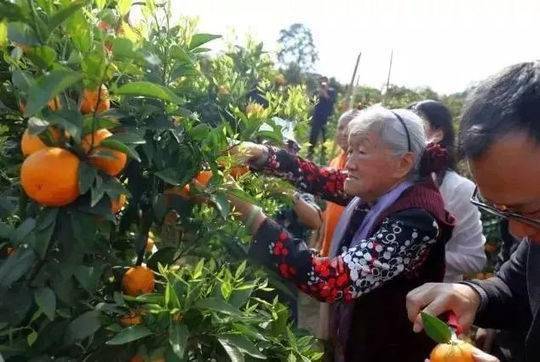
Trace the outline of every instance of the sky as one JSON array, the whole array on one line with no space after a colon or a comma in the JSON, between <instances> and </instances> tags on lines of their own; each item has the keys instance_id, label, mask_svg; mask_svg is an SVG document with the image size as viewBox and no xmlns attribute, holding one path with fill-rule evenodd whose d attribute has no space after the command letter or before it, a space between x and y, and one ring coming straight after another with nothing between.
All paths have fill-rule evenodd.
<instances>
[{"instance_id":1,"label":"sky","mask_svg":"<svg viewBox=\"0 0 540 362\"><path fill-rule=\"evenodd\" d=\"M359 68L360 84L381 88L386 82L391 50L394 54L390 83L414 88L428 86L440 94L448 94L460 91L509 65L519 62L540 59L540 0L334 0L330 1L312 0L172 0L174 16L194 16L199 18L198 31L225 35L225 39L244 44L246 34L265 43L265 49L274 54L278 48L277 40L280 30L294 23L302 23L311 30L320 58L313 69L317 72L332 77L349 84L358 52L362 53ZM217 40L213 46L216 50L222 47L225 40Z\"/></svg>"}]
</instances>

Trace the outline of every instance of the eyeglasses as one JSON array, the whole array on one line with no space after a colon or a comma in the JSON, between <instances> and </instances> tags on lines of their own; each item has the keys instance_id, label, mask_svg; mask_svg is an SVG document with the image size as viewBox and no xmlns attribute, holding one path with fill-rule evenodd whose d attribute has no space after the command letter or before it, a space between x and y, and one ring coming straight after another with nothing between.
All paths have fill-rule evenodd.
<instances>
[{"instance_id":1,"label":"eyeglasses","mask_svg":"<svg viewBox=\"0 0 540 362\"><path fill-rule=\"evenodd\" d=\"M528 217L516 212L504 210L494 205L489 203L485 200L484 200L479 192L478 187L476 187L472 196L470 200L472 204L490 213L503 218L509 219L513 219L519 222L524 223L537 228L540 228L540 220Z\"/></svg>"}]
</instances>

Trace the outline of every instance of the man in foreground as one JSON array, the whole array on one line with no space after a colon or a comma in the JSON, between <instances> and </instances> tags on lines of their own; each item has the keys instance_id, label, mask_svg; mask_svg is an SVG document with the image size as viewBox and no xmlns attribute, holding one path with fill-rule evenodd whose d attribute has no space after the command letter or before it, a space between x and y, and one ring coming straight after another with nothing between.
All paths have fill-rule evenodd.
<instances>
[{"instance_id":1,"label":"man in foreground","mask_svg":"<svg viewBox=\"0 0 540 362\"><path fill-rule=\"evenodd\" d=\"M478 187L473 196L472 202L483 209L508 219L511 234L523 240L517 250L503 266L496 276L484 281L474 281L455 284L428 283L410 292L407 297L407 311L417 333L422 330L419 314L421 310L436 316L450 310L457 315L460 323L466 330L474 323L482 327L510 330L524 328L528 331L524 346L525 361L540 361L540 321L537 316L540 305L540 62L532 62L514 65L479 86L465 107L460 128L460 143L463 154L467 160ZM494 356L477 357L477 362L498 361Z\"/></svg>"}]
</instances>

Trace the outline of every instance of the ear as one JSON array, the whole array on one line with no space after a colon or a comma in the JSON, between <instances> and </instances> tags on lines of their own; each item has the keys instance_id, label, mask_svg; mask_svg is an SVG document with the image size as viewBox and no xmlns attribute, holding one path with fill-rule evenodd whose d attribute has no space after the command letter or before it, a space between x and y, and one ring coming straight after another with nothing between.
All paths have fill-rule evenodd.
<instances>
[{"instance_id":1,"label":"ear","mask_svg":"<svg viewBox=\"0 0 540 362\"><path fill-rule=\"evenodd\" d=\"M414 166L415 160L413 153L409 152L398 158L394 173L395 177L400 179L406 177L410 172Z\"/></svg>"},{"instance_id":2,"label":"ear","mask_svg":"<svg viewBox=\"0 0 540 362\"><path fill-rule=\"evenodd\" d=\"M438 143L442 141L444 137L444 133L443 133L442 129L438 129L434 131L433 131L430 136L428 140L428 142L433 143Z\"/></svg>"}]
</instances>

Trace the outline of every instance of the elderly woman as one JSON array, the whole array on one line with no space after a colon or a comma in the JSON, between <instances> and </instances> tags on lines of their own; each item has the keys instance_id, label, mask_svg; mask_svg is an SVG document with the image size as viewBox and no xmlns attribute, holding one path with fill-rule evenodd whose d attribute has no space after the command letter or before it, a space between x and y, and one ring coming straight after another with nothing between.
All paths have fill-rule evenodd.
<instances>
[{"instance_id":1,"label":"elderly woman","mask_svg":"<svg viewBox=\"0 0 540 362\"><path fill-rule=\"evenodd\" d=\"M238 152L246 154L253 169L285 178L301 189L347 206L336 229L329 257L320 257L308 249L304 241L292 238L289 233L263 214L259 208L231 196L232 203L255 237L250 252L255 258L276 269L283 278L293 281L303 291L332 305L330 328L336 359L342 361L421 361L434 345L425 335L413 333L405 309L405 297L407 292L428 281L441 281L444 274L444 246L451 234L452 220L444 208L443 200L429 175L441 167L437 157L443 153L437 148L426 148L426 139L420 117L408 110L388 110L377 106L364 111L349 124L347 172L321 167L281 150L254 144L243 144Z\"/></svg>"}]
</instances>

